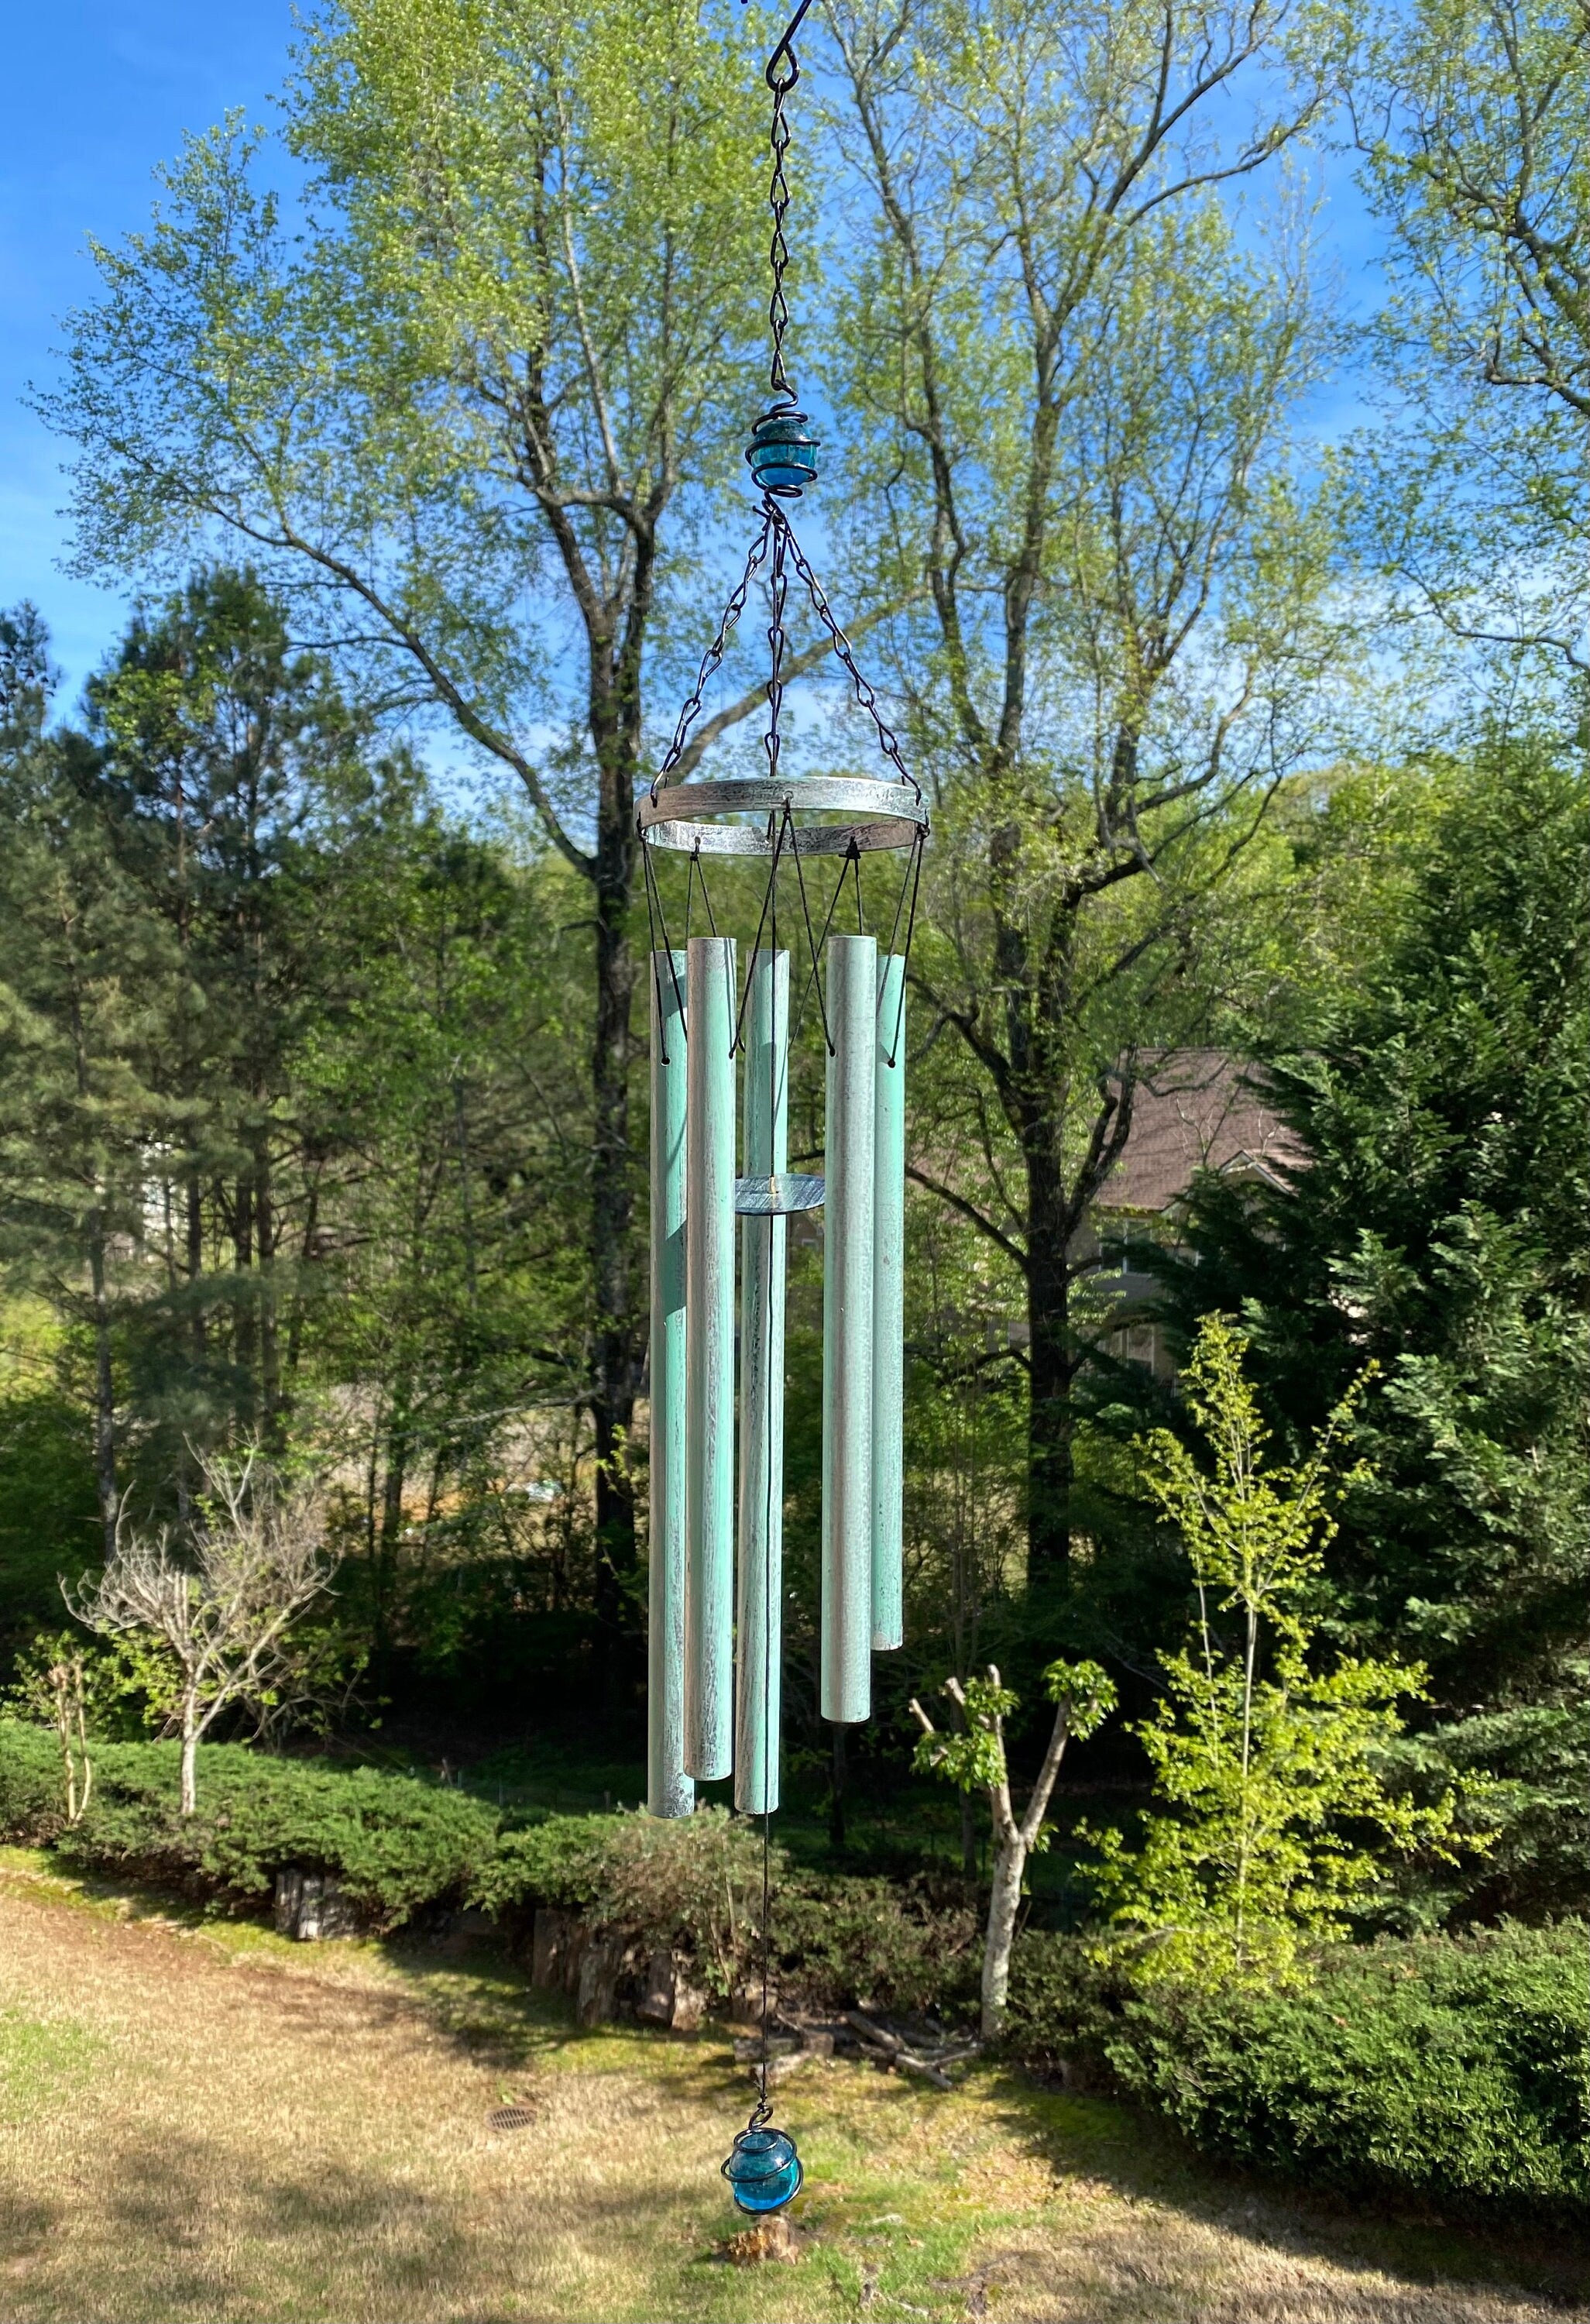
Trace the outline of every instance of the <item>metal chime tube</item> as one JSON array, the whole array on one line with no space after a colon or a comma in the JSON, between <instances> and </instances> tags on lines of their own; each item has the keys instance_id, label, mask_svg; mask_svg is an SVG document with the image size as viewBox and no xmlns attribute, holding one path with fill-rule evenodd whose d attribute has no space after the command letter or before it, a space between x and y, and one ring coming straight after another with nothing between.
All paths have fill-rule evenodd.
<instances>
[{"instance_id":1,"label":"metal chime tube","mask_svg":"<svg viewBox=\"0 0 1590 2324\"><path fill-rule=\"evenodd\" d=\"M787 1221L782 1216L752 1214L741 1221L740 1451L736 1651L735 1806L743 1813L771 1814L779 1805L784 1361ZM789 954L760 951L754 955L745 1019L743 1158L746 1176L761 1177L783 1173L787 1167L787 1070Z\"/></svg>"},{"instance_id":2,"label":"metal chime tube","mask_svg":"<svg viewBox=\"0 0 1590 2324\"><path fill-rule=\"evenodd\" d=\"M869 1715L872 1579L872 1443L874 1155L877 1031L877 944L873 937L841 936L828 945L827 1016L832 1050L828 1062L825 1146L823 1426L820 1709L824 1719L840 1723L863 1722Z\"/></svg>"},{"instance_id":3,"label":"metal chime tube","mask_svg":"<svg viewBox=\"0 0 1590 2324\"><path fill-rule=\"evenodd\" d=\"M893 1650L903 1644L903 1452L905 1131L905 958L891 954L878 965L874 1147L874 1244L872 1382L871 1645L874 1650Z\"/></svg>"},{"instance_id":4,"label":"metal chime tube","mask_svg":"<svg viewBox=\"0 0 1590 2324\"><path fill-rule=\"evenodd\" d=\"M686 1433L685 1645L685 1767L698 1782L727 1776L731 1766L734 1351L735 1082L733 1057L736 967L733 939L693 938L687 946L688 1078L685 1132Z\"/></svg>"},{"instance_id":5,"label":"metal chime tube","mask_svg":"<svg viewBox=\"0 0 1590 2324\"><path fill-rule=\"evenodd\" d=\"M648 1807L656 1817L680 1817L694 1812L694 1785L685 1768L684 1722L685 1507L685 1268L684 1216L687 1059L683 998L686 954L677 950L652 954L650 1158L651 1206Z\"/></svg>"}]
</instances>

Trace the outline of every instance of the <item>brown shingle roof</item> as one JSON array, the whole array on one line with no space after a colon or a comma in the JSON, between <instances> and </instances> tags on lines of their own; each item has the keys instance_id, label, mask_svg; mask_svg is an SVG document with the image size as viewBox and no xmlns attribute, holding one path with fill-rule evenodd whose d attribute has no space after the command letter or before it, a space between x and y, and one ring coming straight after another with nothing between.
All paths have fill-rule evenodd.
<instances>
[{"instance_id":1,"label":"brown shingle roof","mask_svg":"<svg viewBox=\"0 0 1590 2324\"><path fill-rule=\"evenodd\" d=\"M1098 1208L1107 1212L1164 1213L1185 1192L1196 1169L1202 1167L1273 1174L1277 1165L1294 1166L1306 1158L1302 1145L1258 1093L1243 1083L1246 1062L1221 1049L1146 1053L1141 1059L1132 1125L1125 1150L1100 1194Z\"/></svg>"}]
</instances>

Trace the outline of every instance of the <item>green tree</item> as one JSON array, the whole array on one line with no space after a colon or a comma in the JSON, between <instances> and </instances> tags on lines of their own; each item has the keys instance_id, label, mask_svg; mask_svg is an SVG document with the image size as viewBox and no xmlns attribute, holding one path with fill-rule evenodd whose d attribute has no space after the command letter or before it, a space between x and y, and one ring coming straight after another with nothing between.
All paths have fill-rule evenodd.
<instances>
[{"instance_id":1,"label":"green tree","mask_svg":"<svg viewBox=\"0 0 1590 2324\"><path fill-rule=\"evenodd\" d=\"M933 1123L916 1169L989 1239L1019 1281L1027 1317L1029 1573L1034 1586L1064 1575L1074 1526L1075 1384L1089 1349L1078 1286L1096 1266L1089 1213L1129 1133L1140 1043L1190 1038L1202 995L1188 971L1211 897L1258 825L1277 778L1319 745L1337 634L1322 606L1332 535L1328 508L1293 477L1285 415L1327 359L1329 333L1310 290L1302 236L1239 241L1218 186L1249 178L1320 116L1340 29L1322 12L1198 5L1117 8L1080 23L1025 0L983 6L843 9L837 19L848 107L838 126L857 190L841 391L863 426L857 554L928 584L922 620L901 628L903 681L936 810L924 936L914 976L946 1042L917 1089ZM1245 88L1248 134L1223 145L1217 116Z\"/></svg>"},{"instance_id":2,"label":"green tree","mask_svg":"<svg viewBox=\"0 0 1590 2324\"><path fill-rule=\"evenodd\" d=\"M1392 294L1378 327L1379 344L1402 407L1389 429L1360 447L1374 550L1402 595L1466 642L1584 678L1590 666L1590 23L1580 0L1421 0L1384 14L1364 58L1355 107L1370 198L1388 230Z\"/></svg>"},{"instance_id":3,"label":"green tree","mask_svg":"<svg viewBox=\"0 0 1590 2324\"><path fill-rule=\"evenodd\" d=\"M1147 1816L1141 1846L1132 1850L1115 1830L1099 1835L1096 1880L1116 1922L1153 1934L1155 1968L1168 1973L1209 1971L1245 1978L1287 1973L1300 1938L1346 1935L1350 1913L1382 1877L1381 1849L1449 1851L1456 1805L1450 1796L1426 1805L1387 1790L1380 1757L1399 1729L1396 1701L1422 1692L1419 1665L1343 1657L1327 1673L1309 1666L1316 1626L1308 1617L1335 1523L1329 1513L1329 1461L1351 1418L1354 1391L1340 1402L1301 1466L1270 1463L1256 1396L1242 1368L1247 1342L1225 1317L1205 1317L1186 1370L1187 1400L1203 1442L1201 1462L1177 1435L1161 1430L1147 1443L1146 1483L1187 1553L1198 1606L1187 1646L1163 1660L1167 1695L1135 1731L1150 1759L1155 1799L1172 1812Z\"/></svg>"},{"instance_id":4,"label":"green tree","mask_svg":"<svg viewBox=\"0 0 1590 2324\"><path fill-rule=\"evenodd\" d=\"M281 1443L291 1385L282 1378L281 1314L293 1276L291 1231L301 1198L296 1166L307 1126L297 1118L292 1058L325 979L326 863L307 835L320 805L345 780L360 740L319 659L291 650L280 606L253 575L211 568L197 574L161 604L139 611L116 657L87 687L88 725L99 754L84 798L127 883L166 931L170 969L154 995L149 1065L164 1102L165 1135L145 1156L146 1220L140 1239L151 1268L137 1342L144 1415L164 1428L163 1453L186 1485L189 1444L222 1440L233 1426Z\"/></svg>"},{"instance_id":5,"label":"green tree","mask_svg":"<svg viewBox=\"0 0 1590 2324\"><path fill-rule=\"evenodd\" d=\"M1423 1748L1505 1782L1494 1797L1503 1835L1480 1872L1476 1902L1545 1910L1583 1899L1589 1731L1585 1714L1590 1545L1590 1333L1585 1311L1590 1281L1590 1055L1585 936L1590 817L1582 764L1547 744L1497 741L1448 774L1445 799L1411 852L1410 888L1357 991L1337 997L1307 1054L1273 1058L1257 1075L1310 1158L1276 1181L1199 1178L1190 1198L1186 1256L1159 1259L1172 1343L1190 1345L1202 1312L1240 1311L1264 1408L1293 1449L1306 1443L1367 1359L1381 1368L1353 1419L1353 1447L1370 1465L1346 1496L1327 1573L1337 1634L1366 1650L1416 1657L1429 1667Z\"/></svg>"},{"instance_id":6,"label":"green tree","mask_svg":"<svg viewBox=\"0 0 1590 2324\"><path fill-rule=\"evenodd\" d=\"M960 1719L959 1731L941 1735L915 1699L909 1707L923 1730L914 1758L919 1771L939 1774L967 1795L980 1790L988 1798L993 1830L994 1858L981 1982L981 2032L991 2040L1000 2030L1007 2001L1011 1957L1028 1858L1047 1846L1046 1817L1069 1741L1086 1741L1111 1713L1117 1700L1114 1684L1098 1664L1055 1661L1043 1674L1043 1692L1057 1708L1044 1754L1019 1816L1013 1803L1004 1723L1019 1704L1016 1693L1002 1683L997 1667L990 1665L984 1678L948 1679L943 1689Z\"/></svg>"},{"instance_id":7,"label":"green tree","mask_svg":"<svg viewBox=\"0 0 1590 2324\"><path fill-rule=\"evenodd\" d=\"M346 0L315 18L285 95L284 143L307 173L301 234L257 180L257 150L235 122L191 144L171 171L154 232L97 254L103 294L71 321L67 383L43 408L76 443L80 554L87 566L145 571L216 526L317 602L317 620L394 700L431 706L523 786L549 841L584 885L594 973L588 1211L598 1518L611 1605L636 1554L627 1440L644 1356L632 1211L638 1161L630 1124L635 786L647 761L647 669L698 561L712 488L745 422L765 232L749 168L767 133L750 23L668 0L551 12L513 0Z\"/></svg>"},{"instance_id":8,"label":"green tree","mask_svg":"<svg viewBox=\"0 0 1590 2324\"><path fill-rule=\"evenodd\" d=\"M45 635L30 606L0 619L0 812L7 839L0 856L0 1245L14 1288L43 1292L65 1322L87 1333L92 1349L94 1470L103 1543L113 1542L119 1496L115 1335L117 1256L142 1235L144 1157L165 1126L165 1111L148 1068L157 1024L151 999L170 964L160 920L115 859L91 800L96 756L80 737L45 732L51 679Z\"/></svg>"}]
</instances>

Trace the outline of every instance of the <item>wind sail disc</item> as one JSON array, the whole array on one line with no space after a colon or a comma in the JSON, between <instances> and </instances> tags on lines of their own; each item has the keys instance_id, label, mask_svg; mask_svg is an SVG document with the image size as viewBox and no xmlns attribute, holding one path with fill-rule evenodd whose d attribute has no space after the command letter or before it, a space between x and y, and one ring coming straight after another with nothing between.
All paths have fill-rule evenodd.
<instances>
[{"instance_id":1,"label":"wind sail disc","mask_svg":"<svg viewBox=\"0 0 1590 2324\"><path fill-rule=\"evenodd\" d=\"M824 1199L825 1179L820 1175L784 1172L769 1175L740 1176L735 1182L735 1213L744 1215L788 1215L821 1207Z\"/></svg>"}]
</instances>

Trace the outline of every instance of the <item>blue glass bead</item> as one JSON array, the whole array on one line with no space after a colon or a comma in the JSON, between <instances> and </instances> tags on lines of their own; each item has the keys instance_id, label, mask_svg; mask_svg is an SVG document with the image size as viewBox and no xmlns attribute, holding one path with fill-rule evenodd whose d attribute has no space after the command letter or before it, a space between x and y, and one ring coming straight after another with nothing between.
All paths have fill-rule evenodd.
<instances>
[{"instance_id":1,"label":"blue glass bead","mask_svg":"<svg viewBox=\"0 0 1590 2324\"><path fill-rule=\"evenodd\" d=\"M804 412L786 410L767 414L756 423L746 456L756 484L763 489L794 496L817 478L816 440L808 431Z\"/></svg>"},{"instance_id":2,"label":"blue glass bead","mask_svg":"<svg viewBox=\"0 0 1590 2324\"><path fill-rule=\"evenodd\" d=\"M738 2134L731 2155L721 2167L736 2205L749 2214L761 2216L781 2209L799 2191L803 2177L802 2166L793 2140L781 2131L767 2126Z\"/></svg>"}]
</instances>

